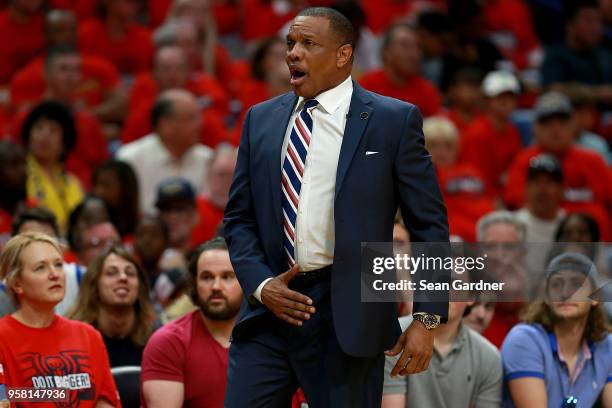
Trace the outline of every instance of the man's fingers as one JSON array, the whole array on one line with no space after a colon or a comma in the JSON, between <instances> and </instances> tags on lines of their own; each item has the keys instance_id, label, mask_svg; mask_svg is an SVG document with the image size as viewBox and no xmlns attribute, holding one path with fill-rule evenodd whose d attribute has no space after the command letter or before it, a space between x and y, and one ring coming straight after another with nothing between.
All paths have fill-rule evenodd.
<instances>
[{"instance_id":1,"label":"man's fingers","mask_svg":"<svg viewBox=\"0 0 612 408\"><path fill-rule=\"evenodd\" d=\"M290 308L284 308L283 313L292 317L299 320L306 320L310 319L310 314L305 312L301 312L301 311Z\"/></svg>"},{"instance_id":2,"label":"man's fingers","mask_svg":"<svg viewBox=\"0 0 612 408\"><path fill-rule=\"evenodd\" d=\"M277 315L277 316L288 323L297 326L301 326L303 325L302 321L294 318L284 313L281 313Z\"/></svg>"},{"instance_id":3,"label":"man's fingers","mask_svg":"<svg viewBox=\"0 0 612 408\"><path fill-rule=\"evenodd\" d=\"M315 309L311 306L313 302L312 301L309 297L298 292L287 288L282 294L285 298L290 300L291 301L302 304L313 309ZM311 312L314 313L314 311Z\"/></svg>"},{"instance_id":4,"label":"man's fingers","mask_svg":"<svg viewBox=\"0 0 612 408\"><path fill-rule=\"evenodd\" d=\"M401 374L401 372L408 363L409 365L409 361L412 361L412 357L410 352L408 350L404 349L399 359L396 363L394 367L391 372L391 377L395 377L398 373Z\"/></svg>"},{"instance_id":5,"label":"man's fingers","mask_svg":"<svg viewBox=\"0 0 612 408\"><path fill-rule=\"evenodd\" d=\"M279 303L284 307L290 309L294 310L311 314L315 313L315 309L313 306L309 306L303 303L297 302L286 298L282 298Z\"/></svg>"},{"instance_id":6,"label":"man's fingers","mask_svg":"<svg viewBox=\"0 0 612 408\"><path fill-rule=\"evenodd\" d=\"M413 374L417 372L417 367L419 367L420 361L419 357L415 356L413 356L413 357L399 373L401 375Z\"/></svg>"}]
</instances>

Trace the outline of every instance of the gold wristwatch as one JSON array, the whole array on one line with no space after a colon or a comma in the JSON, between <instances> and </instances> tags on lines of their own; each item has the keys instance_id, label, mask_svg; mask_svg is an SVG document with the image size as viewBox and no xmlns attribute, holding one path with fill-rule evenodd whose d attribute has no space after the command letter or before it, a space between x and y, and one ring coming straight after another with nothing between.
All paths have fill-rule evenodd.
<instances>
[{"instance_id":1,"label":"gold wristwatch","mask_svg":"<svg viewBox=\"0 0 612 408\"><path fill-rule=\"evenodd\" d=\"M439 315L422 312L418 312L413 314L413 319L423 324L427 330L432 330L436 328L440 325L441 319Z\"/></svg>"}]
</instances>

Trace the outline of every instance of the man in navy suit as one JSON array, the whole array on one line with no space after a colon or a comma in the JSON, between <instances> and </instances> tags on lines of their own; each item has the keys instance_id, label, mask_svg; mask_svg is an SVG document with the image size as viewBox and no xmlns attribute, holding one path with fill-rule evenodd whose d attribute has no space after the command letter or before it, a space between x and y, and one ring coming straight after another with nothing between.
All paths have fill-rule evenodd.
<instances>
[{"instance_id":1,"label":"man in navy suit","mask_svg":"<svg viewBox=\"0 0 612 408\"><path fill-rule=\"evenodd\" d=\"M287 407L296 388L301 386L311 407L380 407L382 391L384 355L402 355L392 373L403 375L426 370L433 351L433 328L447 319L448 302L415 302L413 307L414 323L402 333L398 323L395 303L361 303L360 251L362 242L391 242L395 212L400 207L412 241L448 242L447 216L429 156L424 147L421 115L415 106L366 91L350 79L354 41L353 27L345 17L329 8L311 8L303 11L294 19L287 36L287 59L294 91L252 107L245 118L236 169L225 214L225 235L229 246L231 259L245 296L232 337L229 360L226 408Z\"/></svg>"}]
</instances>

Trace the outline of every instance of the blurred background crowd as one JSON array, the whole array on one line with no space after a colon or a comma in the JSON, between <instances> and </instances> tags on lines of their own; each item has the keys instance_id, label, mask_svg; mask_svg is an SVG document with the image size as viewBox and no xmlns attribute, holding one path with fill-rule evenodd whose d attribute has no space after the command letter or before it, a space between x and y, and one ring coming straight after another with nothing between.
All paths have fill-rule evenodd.
<instances>
[{"instance_id":1,"label":"blurred background crowd","mask_svg":"<svg viewBox=\"0 0 612 408\"><path fill-rule=\"evenodd\" d=\"M101 332L113 366L141 366L143 349L153 330L202 310L206 328L223 348L207 345L209 353L225 355L216 367L223 376L231 327L240 300L225 293L236 281L228 259L211 259L213 266L200 265L203 243L223 235L222 219L239 146L242 120L250 106L291 90L285 58L285 36L291 19L306 6L331 6L348 17L358 32L352 78L368 90L416 104L424 116L425 145L431 154L448 212L451 236L454 241L508 243L533 242L609 242L612 235L612 1L606 0L215 0L0 0L0 249L12 236L29 231L43 232L59 240L64 250L66 292L55 312L93 324ZM496 303L486 297L468 307L464 321L499 348L519 320L524 304ZM165 362L152 357L146 374L151 381L178 378L185 383L185 400L199 394L196 379L164 371ZM602 272L612 270L610 246L584 253ZM134 265L130 271L105 279L108 257ZM0 316L16 310L6 284L0 284ZM193 290L202 272L210 274L206 295ZM400 245L410 240L399 220L393 237ZM221 395L225 385L223 379L206 388ZM151 349L181 348L159 340ZM440 392L441 406L456 406ZM497 368L500 394L502 366ZM404 305L399 314L409 314L409 305ZM219 241L212 251L225 251ZM590 340L603 341L600 333Z\"/></svg>"}]
</instances>

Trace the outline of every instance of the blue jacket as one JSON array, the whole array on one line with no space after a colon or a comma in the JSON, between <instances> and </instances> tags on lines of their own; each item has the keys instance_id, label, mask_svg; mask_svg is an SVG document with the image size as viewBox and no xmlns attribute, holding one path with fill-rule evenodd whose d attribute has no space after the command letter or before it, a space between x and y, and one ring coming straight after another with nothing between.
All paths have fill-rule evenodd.
<instances>
[{"instance_id":1,"label":"blue jacket","mask_svg":"<svg viewBox=\"0 0 612 408\"><path fill-rule=\"evenodd\" d=\"M353 82L353 91L337 168L334 205L335 245L331 284L332 313L338 342L346 353L356 356L372 356L392 347L401 332L397 318L397 305L393 303L361 303L360 256L362 242L391 242L395 214L399 204L412 241L431 242L449 242L447 216L430 157L424 146L421 114L415 106L370 92ZM254 317L266 312L265 306L248 300L262 281L288 271L288 265L283 246L283 228L281 214L281 150L286 130L298 97L293 93L287 93L250 108L244 122L237 162L224 219L224 231L229 248L231 260L245 296L233 336L237 339L253 321ZM415 303L413 311L425 311L438 314L446 318L448 309L447 302ZM380 153L365 156L368 150Z\"/></svg>"}]
</instances>

